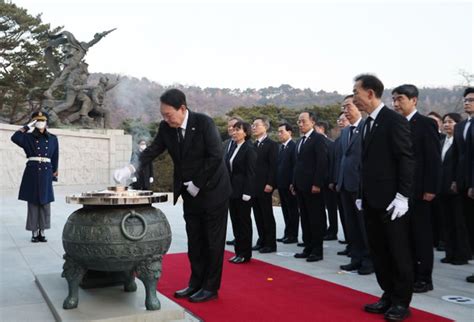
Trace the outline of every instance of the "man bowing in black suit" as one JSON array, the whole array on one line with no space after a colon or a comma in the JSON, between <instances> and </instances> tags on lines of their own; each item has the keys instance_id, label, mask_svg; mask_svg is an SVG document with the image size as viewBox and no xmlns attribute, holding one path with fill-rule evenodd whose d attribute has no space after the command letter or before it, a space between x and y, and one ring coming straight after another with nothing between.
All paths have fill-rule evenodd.
<instances>
[{"instance_id":1,"label":"man bowing in black suit","mask_svg":"<svg viewBox=\"0 0 474 322\"><path fill-rule=\"evenodd\" d=\"M421 293L433 290L432 276L434 255L433 250L432 222L430 209L431 203L439 189L441 168L441 150L437 125L434 120L419 113L416 108L418 97L418 88L410 83L396 87L392 92L393 106L409 121L415 162L414 185L413 194L409 201L411 217L411 234L413 242L413 253L415 257L415 275L414 292Z\"/></svg>"},{"instance_id":2,"label":"man bowing in black suit","mask_svg":"<svg viewBox=\"0 0 474 322\"><path fill-rule=\"evenodd\" d=\"M408 212L408 199L411 195L414 175L414 163L409 124L405 118L385 106L381 99L384 87L382 83L376 76L365 74L356 77L353 89L354 103L359 109L368 113L362 132L361 189L361 199L357 200L358 207L363 208L366 222L368 240L376 274L377 280L384 292L379 302L365 306L366 312L385 314L385 318L391 320L402 320L409 316L409 305L412 297L413 287L413 261L411 252L410 227Z\"/></svg>"},{"instance_id":3,"label":"man bowing in black suit","mask_svg":"<svg viewBox=\"0 0 474 322\"><path fill-rule=\"evenodd\" d=\"M161 104L160 109L163 119L160 124L158 132L152 144L142 152L138 164L117 170L114 175L115 181L122 182L135 168L145 166L167 149L174 163L174 205L181 194L183 201L183 208L188 240L188 255L191 265L191 276L187 288L176 292L175 297L180 298L189 297L190 302L202 302L217 298L217 294L221 281L229 196L231 192L229 177L222 155L222 143L215 125L211 118L203 114L192 112L187 107L185 94L177 89L169 89L160 98Z\"/></svg>"}]
</instances>

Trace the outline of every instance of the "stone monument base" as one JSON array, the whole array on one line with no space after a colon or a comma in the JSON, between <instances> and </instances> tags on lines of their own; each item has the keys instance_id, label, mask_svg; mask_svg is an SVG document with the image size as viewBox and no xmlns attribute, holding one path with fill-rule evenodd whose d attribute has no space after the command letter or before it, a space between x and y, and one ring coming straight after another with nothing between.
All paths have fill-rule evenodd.
<instances>
[{"instance_id":1,"label":"stone monument base","mask_svg":"<svg viewBox=\"0 0 474 322\"><path fill-rule=\"evenodd\" d=\"M138 321L155 322L183 320L185 317L185 310L180 306L159 293L157 294L161 304L161 309L156 311L147 311L145 307L145 293L144 288L141 282L137 281L137 291L129 293L123 291L123 286L117 286L105 288L89 289L85 290L79 287L79 306L75 309L65 310L62 308L63 302L68 293L68 285L65 279L61 277L61 273L35 275L36 282L57 321L68 321L123 322L134 322Z\"/></svg>"}]
</instances>

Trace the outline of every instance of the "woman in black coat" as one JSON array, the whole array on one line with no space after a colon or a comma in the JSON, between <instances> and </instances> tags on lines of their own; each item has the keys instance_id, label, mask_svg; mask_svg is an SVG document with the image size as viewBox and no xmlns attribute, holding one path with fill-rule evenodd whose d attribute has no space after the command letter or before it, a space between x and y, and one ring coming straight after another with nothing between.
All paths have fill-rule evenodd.
<instances>
[{"instance_id":1,"label":"woman in black coat","mask_svg":"<svg viewBox=\"0 0 474 322\"><path fill-rule=\"evenodd\" d=\"M257 153L250 139L251 135L251 128L250 124L238 121L234 126L234 131L232 135L232 144L225 160L231 181L232 191L229 202L229 209L233 230L235 237L235 256L228 260L232 263L239 264L249 262L252 254L252 245L251 199L254 194L254 188L255 172L257 157Z\"/></svg>"},{"instance_id":2,"label":"woman in black coat","mask_svg":"<svg viewBox=\"0 0 474 322\"><path fill-rule=\"evenodd\" d=\"M447 232L446 241L446 257L440 260L443 263L449 263L455 265L460 265L467 264L471 257L468 234L461 206L462 203L461 196L451 190L451 184L454 180L452 171L453 167L453 155L452 146L454 127L457 123L461 121L461 116L457 113L449 113L443 116L443 127L447 137L441 138L442 156L442 170L441 191L439 195L442 217Z\"/></svg>"}]
</instances>

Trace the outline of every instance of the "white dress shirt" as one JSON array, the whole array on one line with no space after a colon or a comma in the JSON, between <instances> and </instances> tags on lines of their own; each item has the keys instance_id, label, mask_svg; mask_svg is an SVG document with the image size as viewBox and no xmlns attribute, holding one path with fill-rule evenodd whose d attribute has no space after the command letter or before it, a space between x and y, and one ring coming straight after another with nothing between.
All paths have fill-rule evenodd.
<instances>
[{"instance_id":1,"label":"white dress shirt","mask_svg":"<svg viewBox=\"0 0 474 322\"><path fill-rule=\"evenodd\" d=\"M442 153L441 157L443 162L445 158L445 156L447 152L451 146L453 142L453 136L450 137L446 136L442 149Z\"/></svg>"},{"instance_id":2,"label":"white dress shirt","mask_svg":"<svg viewBox=\"0 0 474 322\"><path fill-rule=\"evenodd\" d=\"M229 162L231 173L233 169L233 161L237 154L240 148L245 141L241 142L243 143L237 144L237 145L230 159L229 158Z\"/></svg>"}]
</instances>

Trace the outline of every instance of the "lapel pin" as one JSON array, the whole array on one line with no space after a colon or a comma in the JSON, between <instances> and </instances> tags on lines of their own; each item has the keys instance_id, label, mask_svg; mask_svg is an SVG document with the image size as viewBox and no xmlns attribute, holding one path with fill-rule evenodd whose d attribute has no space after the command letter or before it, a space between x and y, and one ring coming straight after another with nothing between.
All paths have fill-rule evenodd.
<instances>
[{"instance_id":1,"label":"lapel pin","mask_svg":"<svg viewBox=\"0 0 474 322\"><path fill-rule=\"evenodd\" d=\"M192 131L196 130L194 129L196 128L192 127Z\"/></svg>"}]
</instances>

